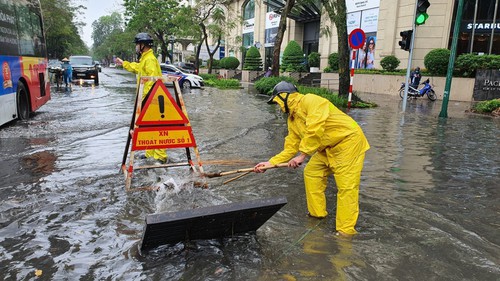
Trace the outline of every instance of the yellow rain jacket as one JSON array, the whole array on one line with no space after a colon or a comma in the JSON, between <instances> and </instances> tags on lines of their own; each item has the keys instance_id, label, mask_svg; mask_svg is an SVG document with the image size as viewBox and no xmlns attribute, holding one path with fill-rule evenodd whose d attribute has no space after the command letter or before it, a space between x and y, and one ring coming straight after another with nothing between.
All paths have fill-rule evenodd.
<instances>
[{"instance_id":1,"label":"yellow rain jacket","mask_svg":"<svg viewBox=\"0 0 500 281\"><path fill-rule=\"evenodd\" d=\"M139 87L140 78L144 76L162 76L161 69L158 61L154 54L152 48L142 54L138 63L134 62L123 61L123 68L133 73L137 74L137 84ZM144 99L146 95L152 87L154 83L153 81L147 81L144 85L143 95L142 98Z\"/></svg>"},{"instance_id":2,"label":"yellow rain jacket","mask_svg":"<svg viewBox=\"0 0 500 281\"><path fill-rule=\"evenodd\" d=\"M336 227L338 231L349 234L356 234L354 227L359 213L358 200L360 178L365 153L370 147L359 125L349 116L337 108L328 100L313 94L303 95L297 92L289 95L287 103L289 109L288 124L288 134L285 140L283 151L271 158L269 162L274 165L288 161L299 152L304 153L311 157L304 171L304 178L309 215L316 217L324 217L328 214L326 210L326 198L324 193L326 189L328 175L334 174L335 179L338 190L337 202ZM277 97L273 100L285 111L284 102ZM282 98L287 94L281 93Z\"/></svg>"},{"instance_id":3,"label":"yellow rain jacket","mask_svg":"<svg viewBox=\"0 0 500 281\"><path fill-rule=\"evenodd\" d=\"M136 62L132 62L124 61L123 64L124 69L137 74L137 88L140 84L140 78L144 76L162 76L161 69L159 63L152 50L150 49L142 54L138 63ZM147 158L151 157L163 161L167 161L167 155L164 149L155 149L153 150L146 150L145 154ZM144 83L142 98L143 100L154 84L154 81L148 81Z\"/></svg>"}]
</instances>

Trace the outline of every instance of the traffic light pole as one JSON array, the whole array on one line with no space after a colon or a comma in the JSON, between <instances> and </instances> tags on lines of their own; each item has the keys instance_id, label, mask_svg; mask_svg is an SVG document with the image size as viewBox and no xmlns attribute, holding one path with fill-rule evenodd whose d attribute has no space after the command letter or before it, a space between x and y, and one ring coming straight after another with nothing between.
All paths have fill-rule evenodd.
<instances>
[{"instance_id":1,"label":"traffic light pole","mask_svg":"<svg viewBox=\"0 0 500 281\"><path fill-rule=\"evenodd\" d=\"M417 8L417 1L419 0L416 0L415 7L414 17L412 25L412 31L413 29L412 35L408 59L407 69L405 81L405 87L403 101L402 108L402 112L404 113L406 109L407 103L409 84L410 72L411 71L412 61L413 52L415 39L416 29L416 24L415 24Z\"/></svg>"}]
</instances>

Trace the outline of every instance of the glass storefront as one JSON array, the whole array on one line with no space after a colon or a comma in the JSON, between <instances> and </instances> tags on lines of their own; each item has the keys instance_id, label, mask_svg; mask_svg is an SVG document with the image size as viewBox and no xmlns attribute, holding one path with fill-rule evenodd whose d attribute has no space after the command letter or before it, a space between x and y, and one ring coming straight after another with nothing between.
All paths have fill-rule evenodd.
<instances>
[{"instance_id":1,"label":"glass storefront","mask_svg":"<svg viewBox=\"0 0 500 281\"><path fill-rule=\"evenodd\" d=\"M500 0L464 0L462 19L460 27L460 33L457 46L457 55L465 53L492 54L500 54ZM451 44L453 36L453 27L455 23L453 19L450 32L449 48L451 48ZM458 0L455 0L453 18L456 18L458 4Z\"/></svg>"}]
</instances>

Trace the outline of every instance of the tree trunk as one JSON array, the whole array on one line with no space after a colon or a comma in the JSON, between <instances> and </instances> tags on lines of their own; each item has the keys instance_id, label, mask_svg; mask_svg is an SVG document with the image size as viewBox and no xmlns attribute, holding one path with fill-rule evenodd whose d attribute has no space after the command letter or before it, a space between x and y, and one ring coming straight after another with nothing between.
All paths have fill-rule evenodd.
<instances>
[{"instance_id":1,"label":"tree trunk","mask_svg":"<svg viewBox=\"0 0 500 281\"><path fill-rule=\"evenodd\" d=\"M295 0L287 0L284 7L282 13L281 11L281 16L278 28L276 39L274 43L273 55L272 70L272 76L279 77L280 59L279 61L280 55L280 51L283 38L285 32L287 27L286 25L287 17L293 7L295 3Z\"/></svg>"},{"instance_id":2,"label":"tree trunk","mask_svg":"<svg viewBox=\"0 0 500 281\"><path fill-rule=\"evenodd\" d=\"M347 97L348 96L350 80L350 73L349 60L351 59L349 54L348 41L347 27L346 18L346 7L345 0L321 0L322 3L328 14L330 19L335 25L337 29L338 41L339 67L339 96Z\"/></svg>"},{"instance_id":3,"label":"tree trunk","mask_svg":"<svg viewBox=\"0 0 500 281\"><path fill-rule=\"evenodd\" d=\"M336 18L337 20L335 24L337 28L338 38L339 67L339 96L348 97L349 88L350 82L350 71L349 62L351 58L349 54L348 39L347 29L346 14L346 6L344 0L337 0L337 10L338 14Z\"/></svg>"}]
</instances>

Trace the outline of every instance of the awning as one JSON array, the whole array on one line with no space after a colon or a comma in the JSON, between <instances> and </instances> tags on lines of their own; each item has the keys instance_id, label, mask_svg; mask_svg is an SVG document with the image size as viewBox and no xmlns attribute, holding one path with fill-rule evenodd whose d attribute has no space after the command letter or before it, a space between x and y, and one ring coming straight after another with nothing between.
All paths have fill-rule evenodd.
<instances>
[{"instance_id":1,"label":"awning","mask_svg":"<svg viewBox=\"0 0 500 281\"><path fill-rule=\"evenodd\" d=\"M320 20L321 16L321 5L319 0L313 0L307 3L298 3L296 2L290 13L288 17L298 22L303 23L309 22L316 21ZM280 14L283 9L285 5L285 0L264 0L265 4L272 8L272 10L279 14Z\"/></svg>"}]
</instances>

